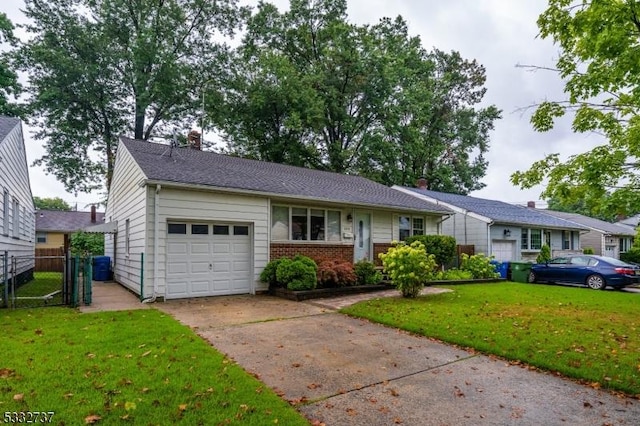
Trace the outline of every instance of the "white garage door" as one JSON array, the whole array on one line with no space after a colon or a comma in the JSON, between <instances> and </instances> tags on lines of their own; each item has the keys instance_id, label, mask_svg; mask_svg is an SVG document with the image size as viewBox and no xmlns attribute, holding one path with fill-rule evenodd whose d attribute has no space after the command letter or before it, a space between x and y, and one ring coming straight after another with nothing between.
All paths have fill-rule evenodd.
<instances>
[{"instance_id":1,"label":"white garage door","mask_svg":"<svg viewBox=\"0 0 640 426\"><path fill-rule=\"evenodd\" d=\"M515 241L502 241L492 240L492 254L496 260L501 262L510 261L514 260L515 252Z\"/></svg>"},{"instance_id":2,"label":"white garage door","mask_svg":"<svg viewBox=\"0 0 640 426\"><path fill-rule=\"evenodd\" d=\"M251 289L252 272L250 227L246 225L218 223L175 223L168 223L166 276L167 286L165 297L168 299L250 293Z\"/></svg>"}]
</instances>

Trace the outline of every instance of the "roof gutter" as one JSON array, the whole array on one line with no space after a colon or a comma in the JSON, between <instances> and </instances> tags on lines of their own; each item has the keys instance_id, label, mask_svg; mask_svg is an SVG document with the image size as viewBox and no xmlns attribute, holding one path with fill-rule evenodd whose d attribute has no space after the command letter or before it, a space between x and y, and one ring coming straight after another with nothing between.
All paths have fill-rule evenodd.
<instances>
[{"instance_id":1,"label":"roof gutter","mask_svg":"<svg viewBox=\"0 0 640 426\"><path fill-rule=\"evenodd\" d=\"M284 194L236 188L229 188L198 184L190 184L175 182L152 180L154 179L147 179L139 182L139 186L151 185L162 186L166 188L187 189L209 192L219 192L276 198L291 200L295 201L304 200L314 202L322 201L330 204L354 206L360 208L373 208L393 211L398 210L421 213L431 213L437 215L451 214L448 212L402 206L364 203L359 203L346 200L341 200L321 198L308 196L288 196Z\"/></svg>"}]
</instances>

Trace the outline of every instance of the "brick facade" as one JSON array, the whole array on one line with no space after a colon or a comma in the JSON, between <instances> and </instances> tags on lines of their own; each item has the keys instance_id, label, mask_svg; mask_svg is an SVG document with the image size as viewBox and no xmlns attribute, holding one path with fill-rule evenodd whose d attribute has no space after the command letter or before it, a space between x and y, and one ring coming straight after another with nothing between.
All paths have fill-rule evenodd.
<instances>
[{"instance_id":1,"label":"brick facade","mask_svg":"<svg viewBox=\"0 0 640 426\"><path fill-rule=\"evenodd\" d=\"M378 255L381 253L385 253L389 250L388 249L392 247L392 244L388 243L374 243L373 248L373 261L375 265L379 266L383 265Z\"/></svg>"},{"instance_id":2,"label":"brick facade","mask_svg":"<svg viewBox=\"0 0 640 426\"><path fill-rule=\"evenodd\" d=\"M347 262L353 262L354 254L353 245L318 244L300 244L278 243L270 243L270 259L272 260L284 257L293 257L299 254L307 256L315 259L326 258L340 260Z\"/></svg>"}]
</instances>

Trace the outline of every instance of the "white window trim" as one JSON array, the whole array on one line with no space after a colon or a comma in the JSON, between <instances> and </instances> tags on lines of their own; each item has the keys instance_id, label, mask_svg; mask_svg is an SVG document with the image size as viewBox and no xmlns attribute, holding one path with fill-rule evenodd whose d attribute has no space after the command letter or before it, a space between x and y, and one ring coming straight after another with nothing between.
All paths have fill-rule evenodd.
<instances>
[{"instance_id":1,"label":"white window trim","mask_svg":"<svg viewBox=\"0 0 640 426\"><path fill-rule=\"evenodd\" d=\"M522 247L522 236L520 242L520 247L522 252L540 252L542 246L545 244L545 229L541 228L521 228L521 236L523 231L527 230L527 248ZM531 248L531 231L540 231L540 243L541 247L539 248Z\"/></svg>"},{"instance_id":2,"label":"white window trim","mask_svg":"<svg viewBox=\"0 0 640 426\"><path fill-rule=\"evenodd\" d=\"M46 232L37 232L36 235L36 243L39 244L46 244L48 240L48 236ZM44 241L39 241L40 236L44 238Z\"/></svg>"},{"instance_id":3,"label":"white window trim","mask_svg":"<svg viewBox=\"0 0 640 426\"><path fill-rule=\"evenodd\" d=\"M343 219L341 210L322 207L279 204L275 203L270 205L270 224L269 222L270 235L272 235L273 221L273 209L278 207L288 209L288 236L286 240L282 239L271 239L272 242L277 243L289 243L312 244L339 244L344 242L342 238L342 231ZM307 229L306 235L311 236L311 210L320 210L324 211L324 240L313 240L309 239L301 240L296 240L292 239L292 224L293 210L294 208L306 209L307 213ZM338 232L339 240L328 240L328 228L329 212L338 212L340 220Z\"/></svg>"},{"instance_id":4,"label":"white window trim","mask_svg":"<svg viewBox=\"0 0 640 426\"><path fill-rule=\"evenodd\" d=\"M400 226L401 218L409 218L410 229L410 233L409 237L419 235L426 235L426 229L427 221L426 216L414 215L406 215L400 214L397 216L398 220L398 233L394 239L400 242L400 230L401 230ZM414 218L422 219L423 227L422 229L414 228ZM417 229L423 232L420 234L415 234Z\"/></svg>"}]
</instances>

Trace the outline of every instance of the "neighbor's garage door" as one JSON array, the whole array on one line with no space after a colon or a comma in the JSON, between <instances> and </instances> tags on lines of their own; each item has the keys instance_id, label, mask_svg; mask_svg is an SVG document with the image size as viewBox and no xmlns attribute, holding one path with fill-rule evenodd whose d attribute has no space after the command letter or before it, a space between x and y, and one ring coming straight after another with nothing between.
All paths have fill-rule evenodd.
<instances>
[{"instance_id":1,"label":"neighbor's garage door","mask_svg":"<svg viewBox=\"0 0 640 426\"><path fill-rule=\"evenodd\" d=\"M176 222L168 224L166 277L167 281L166 299L250 293L251 289L252 271L250 229L248 225L242 225L215 223L206 224L200 223L183 223Z\"/></svg>"},{"instance_id":2,"label":"neighbor's garage door","mask_svg":"<svg viewBox=\"0 0 640 426\"><path fill-rule=\"evenodd\" d=\"M515 252L515 241L502 241L492 240L492 254L496 260L501 262L510 261L514 260Z\"/></svg>"}]
</instances>

